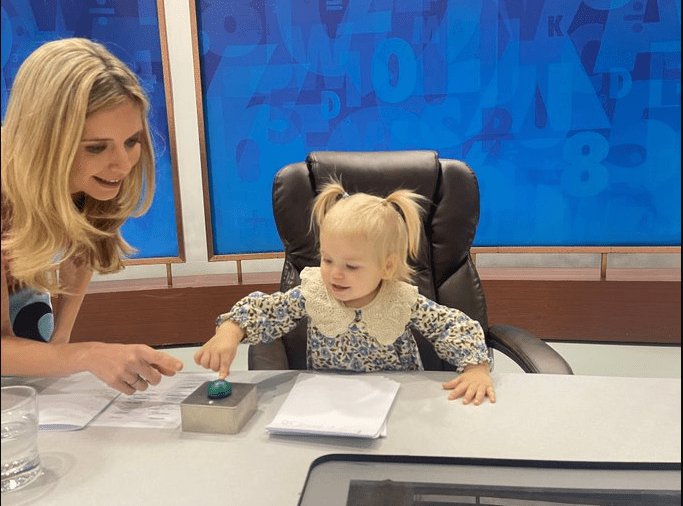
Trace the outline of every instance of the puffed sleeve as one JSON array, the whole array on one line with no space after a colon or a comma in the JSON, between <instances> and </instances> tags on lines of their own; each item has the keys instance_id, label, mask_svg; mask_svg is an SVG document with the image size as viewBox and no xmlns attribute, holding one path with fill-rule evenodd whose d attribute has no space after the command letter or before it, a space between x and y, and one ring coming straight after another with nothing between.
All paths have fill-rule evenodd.
<instances>
[{"instance_id":1,"label":"puffed sleeve","mask_svg":"<svg viewBox=\"0 0 683 506\"><path fill-rule=\"evenodd\" d=\"M480 324L459 310L438 304L420 295L413 309L412 323L433 346L437 355L442 359L457 367L459 373L467 366L489 362L487 348L483 331Z\"/></svg>"},{"instance_id":2,"label":"puffed sleeve","mask_svg":"<svg viewBox=\"0 0 683 506\"><path fill-rule=\"evenodd\" d=\"M239 325L246 332L242 342L251 344L262 343L269 343L285 334L294 328L305 315L305 300L298 286L284 293L279 292L269 295L262 292L253 292L236 303L229 312L219 316L217 320L217 325L229 320Z\"/></svg>"}]
</instances>

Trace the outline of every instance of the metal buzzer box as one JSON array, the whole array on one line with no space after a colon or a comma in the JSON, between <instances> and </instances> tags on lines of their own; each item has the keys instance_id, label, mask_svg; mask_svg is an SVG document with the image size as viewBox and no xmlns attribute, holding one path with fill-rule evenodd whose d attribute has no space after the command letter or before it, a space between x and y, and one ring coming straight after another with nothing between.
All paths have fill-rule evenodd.
<instances>
[{"instance_id":1,"label":"metal buzzer box","mask_svg":"<svg viewBox=\"0 0 683 506\"><path fill-rule=\"evenodd\" d=\"M211 382L207 381L201 385L197 389L181 402L182 431L227 434L234 434L240 431L256 410L257 405L256 384L232 383L232 393L226 397L214 399L208 397L208 387Z\"/></svg>"}]
</instances>

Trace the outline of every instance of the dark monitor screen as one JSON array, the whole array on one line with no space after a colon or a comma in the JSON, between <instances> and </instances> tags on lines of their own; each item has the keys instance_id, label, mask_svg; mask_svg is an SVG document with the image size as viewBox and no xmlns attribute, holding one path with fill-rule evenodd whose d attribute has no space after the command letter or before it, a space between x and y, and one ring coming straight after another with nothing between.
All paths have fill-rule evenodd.
<instances>
[{"instance_id":1,"label":"dark monitor screen","mask_svg":"<svg viewBox=\"0 0 683 506\"><path fill-rule=\"evenodd\" d=\"M477 504L495 506L670 506L681 505L680 464L527 461L433 457L366 455L345 454L322 456L312 464L300 500L300 506L319 504L346 506L456 506Z\"/></svg>"}]
</instances>

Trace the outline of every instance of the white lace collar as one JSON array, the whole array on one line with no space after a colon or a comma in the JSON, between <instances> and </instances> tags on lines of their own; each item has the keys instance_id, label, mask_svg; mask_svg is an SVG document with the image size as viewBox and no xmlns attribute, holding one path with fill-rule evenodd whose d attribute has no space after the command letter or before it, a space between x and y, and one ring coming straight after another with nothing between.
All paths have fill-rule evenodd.
<instances>
[{"instance_id":1,"label":"white lace collar","mask_svg":"<svg viewBox=\"0 0 683 506\"><path fill-rule=\"evenodd\" d=\"M418 288L407 283L398 281L382 283L380 290L372 302L361 308L350 308L345 306L329 293L321 277L319 267L304 268L300 274L301 280L301 290L305 298L306 311L315 327L325 335L333 337L346 332L349 326L356 319L356 311L360 310L369 334L381 344L386 346L392 343L404 332L411 315L411 310L417 299Z\"/></svg>"}]
</instances>

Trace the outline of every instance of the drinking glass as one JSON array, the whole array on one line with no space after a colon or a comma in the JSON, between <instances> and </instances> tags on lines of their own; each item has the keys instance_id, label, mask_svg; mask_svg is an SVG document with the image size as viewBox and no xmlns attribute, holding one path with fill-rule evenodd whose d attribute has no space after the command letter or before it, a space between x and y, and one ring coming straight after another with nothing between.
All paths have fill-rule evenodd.
<instances>
[{"instance_id":1,"label":"drinking glass","mask_svg":"<svg viewBox=\"0 0 683 506\"><path fill-rule=\"evenodd\" d=\"M1 494L19 489L27 485L40 475L40 460L37 447L38 415L36 396L36 390L29 386L7 386L1 388Z\"/></svg>"}]
</instances>

